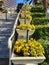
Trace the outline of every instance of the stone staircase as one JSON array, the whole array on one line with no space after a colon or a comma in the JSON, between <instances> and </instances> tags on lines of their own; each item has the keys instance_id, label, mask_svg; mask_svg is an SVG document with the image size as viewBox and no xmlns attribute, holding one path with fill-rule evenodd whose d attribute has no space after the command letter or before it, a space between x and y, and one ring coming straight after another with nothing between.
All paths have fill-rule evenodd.
<instances>
[{"instance_id":1,"label":"stone staircase","mask_svg":"<svg viewBox=\"0 0 49 65\"><path fill-rule=\"evenodd\" d=\"M15 13L11 15L9 13L8 17L8 20L6 22L5 16L6 15L2 14L4 16L0 16L0 58L5 58L9 58L9 53L8 44L8 40L12 32L15 21L17 14ZM1 63L1 59L0 60ZM4 65L5 64L3 64L3 65ZM2 65L2 64L1 64L1 65Z\"/></svg>"}]
</instances>

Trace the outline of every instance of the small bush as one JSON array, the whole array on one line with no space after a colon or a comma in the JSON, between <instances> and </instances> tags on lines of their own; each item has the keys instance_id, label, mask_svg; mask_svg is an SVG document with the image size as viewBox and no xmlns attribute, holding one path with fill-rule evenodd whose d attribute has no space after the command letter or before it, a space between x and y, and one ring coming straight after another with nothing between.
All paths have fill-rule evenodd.
<instances>
[{"instance_id":1,"label":"small bush","mask_svg":"<svg viewBox=\"0 0 49 65\"><path fill-rule=\"evenodd\" d=\"M37 25L41 25L48 24L49 23L49 19L45 18L36 18L32 20L31 23L32 24Z\"/></svg>"},{"instance_id":2,"label":"small bush","mask_svg":"<svg viewBox=\"0 0 49 65\"><path fill-rule=\"evenodd\" d=\"M39 39L39 42L41 42L45 50L45 52L46 62L49 63L49 39Z\"/></svg>"},{"instance_id":3,"label":"small bush","mask_svg":"<svg viewBox=\"0 0 49 65\"><path fill-rule=\"evenodd\" d=\"M38 64L41 65L49 65L45 60L42 64Z\"/></svg>"},{"instance_id":4,"label":"small bush","mask_svg":"<svg viewBox=\"0 0 49 65\"><path fill-rule=\"evenodd\" d=\"M32 13L31 16L32 14L32 18L40 18L41 17L42 18L46 16L46 14L44 13Z\"/></svg>"},{"instance_id":5,"label":"small bush","mask_svg":"<svg viewBox=\"0 0 49 65\"><path fill-rule=\"evenodd\" d=\"M33 6L30 11L35 13L36 12L44 12L44 7L42 6Z\"/></svg>"},{"instance_id":6,"label":"small bush","mask_svg":"<svg viewBox=\"0 0 49 65\"><path fill-rule=\"evenodd\" d=\"M49 38L49 25L48 27L46 26L42 26L44 27L41 26L39 27L37 27L34 33L31 37L32 37L37 40L41 38L46 39L46 37Z\"/></svg>"}]
</instances>

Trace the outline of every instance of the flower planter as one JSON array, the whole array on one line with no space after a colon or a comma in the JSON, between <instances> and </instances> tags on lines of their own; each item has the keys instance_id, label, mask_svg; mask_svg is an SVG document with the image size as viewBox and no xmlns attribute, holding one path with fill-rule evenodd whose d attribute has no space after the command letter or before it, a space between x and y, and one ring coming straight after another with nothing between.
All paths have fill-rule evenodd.
<instances>
[{"instance_id":1,"label":"flower planter","mask_svg":"<svg viewBox=\"0 0 49 65\"><path fill-rule=\"evenodd\" d=\"M26 38L27 30L16 29L17 33L21 36L25 36ZM29 35L32 35L33 34L35 30L30 30L29 28Z\"/></svg>"},{"instance_id":2,"label":"flower planter","mask_svg":"<svg viewBox=\"0 0 49 65\"><path fill-rule=\"evenodd\" d=\"M24 24L25 23L25 19L19 19L20 23L20 24ZM26 19L26 23L30 23L32 21L30 19Z\"/></svg>"},{"instance_id":3,"label":"flower planter","mask_svg":"<svg viewBox=\"0 0 49 65\"><path fill-rule=\"evenodd\" d=\"M35 30L30 30L29 28L29 35L30 35L34 34Z\"/></svg>"},{"instance_id":4,"label":"flower planter","mask_svg":"<svg viewBox=\"0 0 49 65\"><path fill-rule=\"evenodd\" d=\"M24 30L16 29L17 33L21 36L26 36L26 30Z\"/></svg>"},{"instance_id":5,"label":"flower planter","mask_svg":"<svg viewBox=\"0 0 49 65\"><path fill-rule=\"evenodd\" d=\"M17 38L16 34L17 35L14 31L15 31L15 29L14 27L13 33L9 39L8 44L8 45L10 49L10 57L9 62L10 60L9 65L11 65L11 62L15 64L20 64L33 65L38 65L38 64L43 62L45 60L45 56L43 55L39 57L26 56L18 56L14 54L13 46L16 41L16 36ZM16 29L16 30L18 34L18 35L22 36L26 36L27 35L27 28L26 30ZM29 30L28 33L29 35L33 34L35 30L32 30L28 29ZM17 46L17 45L16 44L16 46Z\"/></svg>"},{"instance_id":6,"label":"flower planter","mask_svg":"<svg viewBox=\"0 0 49 65\"><path fill-rule=\"evenodd\" d=\"M43 62L45 59L45 57L44 56L40 57L16 57L14 53L13 52L10 60L13 60L11 61L15 64L20 64L33 65L38 65L38 64Z\"/></svg>"}]
</instances>

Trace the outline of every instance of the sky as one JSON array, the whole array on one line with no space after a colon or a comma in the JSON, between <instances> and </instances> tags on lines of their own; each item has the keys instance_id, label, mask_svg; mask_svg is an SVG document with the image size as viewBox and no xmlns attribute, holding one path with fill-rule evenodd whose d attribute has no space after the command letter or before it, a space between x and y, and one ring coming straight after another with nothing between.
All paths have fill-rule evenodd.
<instances>
[{"instance_id":1,"label":"sky","mask_svg":"<svg viewBox=\"0 0 49 65\"><path fill-rule=\"evenodd\" d=\"M23 0L16 0L17 4L19 3L23 3Z\"/></svg>"},{"instance_id":2,"label":"sky","mask_svg":"<svg viewBox=\"0 0 49 65\"><path fill-rule=\"evenodd\" d=\"M20 3L24 3L25 5L25 0L16 0L17 4ZM26 2L29 3L31 1Z\"/></svg>"}]
</instances>

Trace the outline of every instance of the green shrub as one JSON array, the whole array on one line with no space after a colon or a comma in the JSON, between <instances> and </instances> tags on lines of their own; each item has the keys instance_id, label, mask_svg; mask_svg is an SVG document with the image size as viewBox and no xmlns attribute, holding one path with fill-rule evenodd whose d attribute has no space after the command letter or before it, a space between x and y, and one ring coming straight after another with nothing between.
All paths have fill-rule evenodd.
<instances>
[{"instance_id":1,"label":"green shrub","mask_svg":"<svg viewBox=\"0 0 49 65\"><path fill-rule=\"evenodd\" d=\"M3 2L4 1L0 1L0 6L2 6Z\"/></svg>"},{"instance_id":2,"label":"green shrub","mask_svg":"<svg viewBox=\"0 0 49 65\"><path fill-rule=\"evenodd\" d=\"M32 24L37 25L41 25L48 24L49 23L49 19L45 18L36 18L32 20L31 23Z\"/></svg>"},{"instance_id":3,"label":"green shrub","mask_svg":"<svg viewBox=\"0 0 49 65\"><path fill-rule=\"evenodd\" d=\"M33 6L30 11L33 12L44 12L44 8L41 4L41 6Z\"/></svg>"},{"instance_id":4,"label":"green shrub","mask_svg":"<svg viewBox=\"0 0 49 65\"><path fill-rule=\"evenodd\" d=\"M3 9L2 13L6 13L9 12L5 9Z\"/></svg>"},{"instance_id":5,"label":"green shrub","mask_svg":"<svg viewBox=\"0 0 49 65\"><path fill-rule=\"evenodd\" d=\"M43 26L45 25L38 25L40 26L36 26L36 29L34 33L31 37L32 37L37 40L41 38L45 39L48 38L49 38L49 26L47 25Z\"/></svg>"},{"instance_id":6,"label":"green shrub","mask_svg":"<svg viewBox=\"0 0 49 65\"><path fill-rule=\"evenodd\" d=\"M45 52L46 62L49 63L49 39L39 39L39 42L41 42L45 50Z\"/></svg>"},{"instance_id":7,"label":"green shrub","mask_svg":"<svg viewBox=\"0 0 49 65\"><path fill-rule=\"evenodd\" d=\"M46 14L44 13L32 13L31 16L32 14L32 18L42 18L46 16Z\"/></svg>"},{"instance_id":8,"label":"green shrub","mask_svg":"<svg viewBox=\"0 0 49 65\"><path fill-rule=\"evenodd\" d=\"M40 65L49 65L45 60L43 63L39 64Z\"/></svg>"}]
</instances>

